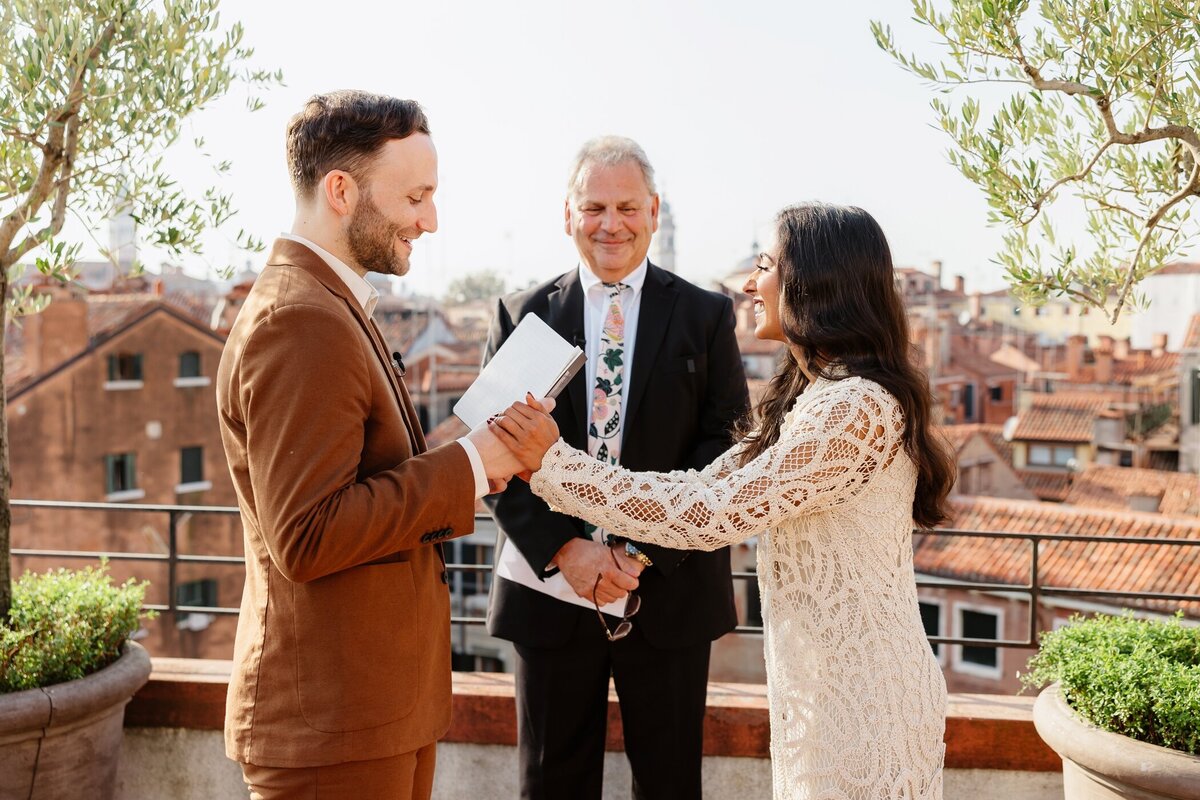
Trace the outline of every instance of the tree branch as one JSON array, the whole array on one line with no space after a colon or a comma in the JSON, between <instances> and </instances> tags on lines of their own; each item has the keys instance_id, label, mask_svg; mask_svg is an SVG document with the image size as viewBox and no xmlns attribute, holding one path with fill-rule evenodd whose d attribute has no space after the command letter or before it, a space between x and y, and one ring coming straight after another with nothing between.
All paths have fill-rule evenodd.
<instances>
[{"instance_id":1,"label":"tree branch","mask_svg":"<svg viewBox=\"0 0 1200 800\"><path fill-rule=\"evenodd\" d=\"M70 121L77 115L84 97L84 80L88 71L116 32L116 20L110 20L84 56L67 94L66 100L53 117L43 150L43 157L37 177L26 198L0 225L0 268L5 270L29 249L24 247L29 240L14 248L10 247L20 229L49 198L57 175L65 160L64 141ZM61 189L55 205L61 200L65 203L65 196Z\"/></svg>"},{"instance_id":2,"label":"tree branch","mask_svg":"<svg viewBox=\"0 0 1200 800\"><path fill-rule=\"evenodd\" d=\"M1021 224L1028 225L1036 219L1042 206L1052 193L1064 184L1082 179L1089 174L1105 151L1112 145L1113 141L1109 139L1102 145L1081 172L1058 179L1052 185L1029 204L1033 214Z\"/></svg>"},{"instance_id":3,"label":"tree branch","mask_svg":"<svg viewBox=\"0 0 1200 800\"><path fill-rule=\"evenodd\" d=\"M1154 212L1145 224L1145 228L1131 262L1120 292L1111 320L1115 324L1131 290L1140 257L1159 222L1169 211L1173 207L1183 199L1197 191L1200 186L1200 161L1197 161L1188 183Z\"/></svg>"}]
</instances>

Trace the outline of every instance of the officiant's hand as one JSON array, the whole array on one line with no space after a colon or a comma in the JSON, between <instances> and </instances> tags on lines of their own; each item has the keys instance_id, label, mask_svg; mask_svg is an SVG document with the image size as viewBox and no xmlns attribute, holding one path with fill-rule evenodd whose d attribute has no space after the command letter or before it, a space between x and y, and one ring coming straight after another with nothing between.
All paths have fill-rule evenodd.
<instances>
[{"instance_id":1,"label":"officiant's hand","mask_svg":"<svg viewBox=\"0 0 1200 800\"><path fill-rule=\"evenodd\" d=\"M639 582L635 574L631 574L615 559L609 547L603 543L581 538L575 538L568 541L558 552L551 563L558 568L577 595L589 601L593 601L593 589L595 589L595 601L602 606L625 597L629 592L637 589ZM597 587L597 575L601 578Z\"/></svg>"},{"instance_id":2,"label":"officiant's hand","mask_svg":"<svg viewBox=\"0 0 1200 800\"><path fill-rule=\"evenodd\" d=\"M525 403L518 402L513 404L500 416L489 422L488 429L509 448L523 465L523 469L516 473L527 480L532 473L540 469L543 455L559 438L558 426L549 413L554 407L554 401L551 397L538 400L527 394Z\"/></svg>"}]
</instances>

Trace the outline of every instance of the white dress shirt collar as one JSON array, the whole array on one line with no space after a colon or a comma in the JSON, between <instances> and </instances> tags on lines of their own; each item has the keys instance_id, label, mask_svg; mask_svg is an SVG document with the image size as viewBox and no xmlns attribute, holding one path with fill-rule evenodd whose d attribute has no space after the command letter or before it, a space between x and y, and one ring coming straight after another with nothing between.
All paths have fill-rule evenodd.
<instances>
[{"instance_id":1,"label":"white dress shirt collar","mask_svg":"<svg viewBox=\"0 0 1200 800\"><path fill-rule=\"evenodd\" d=\"M632 272L619 282L631 289L634 297L638 296L643 286L648 270L648 259L643 259L642 263ZM604 282L581 262L578 268L581 285L585 295L589 293L593 287L600 285Z\"/></svg>"},{"instance_id":2,"label":"white dress shirt collar","mask_svg":"<svg viewBox=\"0 0 1200 800\"><path fill-rule=\"evenodd\" d=\"M368 317L372 316L379 297L379 291L364 278L335 256L323 248L311 241L292 233L283 233L280 237L301 244L309 248L322 258L350 291Z\"/></svg>"}]
</instances>

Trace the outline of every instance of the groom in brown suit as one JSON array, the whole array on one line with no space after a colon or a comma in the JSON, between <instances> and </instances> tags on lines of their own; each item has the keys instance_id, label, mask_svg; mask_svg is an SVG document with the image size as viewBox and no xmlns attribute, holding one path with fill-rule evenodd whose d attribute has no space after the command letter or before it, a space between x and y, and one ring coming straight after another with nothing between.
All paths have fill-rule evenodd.
<instances>
[{"instance_id":1,"label":"groom in brown suit","mask_svg":"<svg viewBox=\"0 0 1200 800\"><path fill-rule=\"evenodd\" d=\"M435 743L448 728L450 713L449 600L442 541L472 532L475 499L502 487L522 466L486 429L428 451L397 357L393 359L371 315L378 294L364 278L367 272L404 276L415 239L436 229L437 159L425 115L415 102L357 92L337 92L312 98L287 128L287 161L298 207L291 232L278 239L228 338L218 373L217 397L223 442L237 491L243 521L247 572L226 709L226 753L241 764L252 798L426 798L431 794Z\"/></svg>"}]
</instances>

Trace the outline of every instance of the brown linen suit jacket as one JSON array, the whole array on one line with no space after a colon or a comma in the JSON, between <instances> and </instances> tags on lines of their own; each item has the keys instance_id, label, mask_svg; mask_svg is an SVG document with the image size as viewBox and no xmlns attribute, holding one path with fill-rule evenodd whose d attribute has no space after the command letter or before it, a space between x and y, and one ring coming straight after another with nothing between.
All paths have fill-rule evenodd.
<instances>
[{"instance_id":1,"label":"brown linen suit jacket","mask_svg":"<svg viewBox=\"0 0 1200 800\"><path fill-rule=\"evenodd\" d=\"M226 711L226 754L234 760L271 767L305 767L387 757L417 749L443 736L450 719L449 601L440 541L473 531L474 480L467 454L456 442L428 451L411 400L388 355L386 343L343 282L317 254L297 242L276 240L268 263L249 294L228 339L218 371L217 398L222 437L241 508L247 569Z\"/></svg>"}]
</instances>

